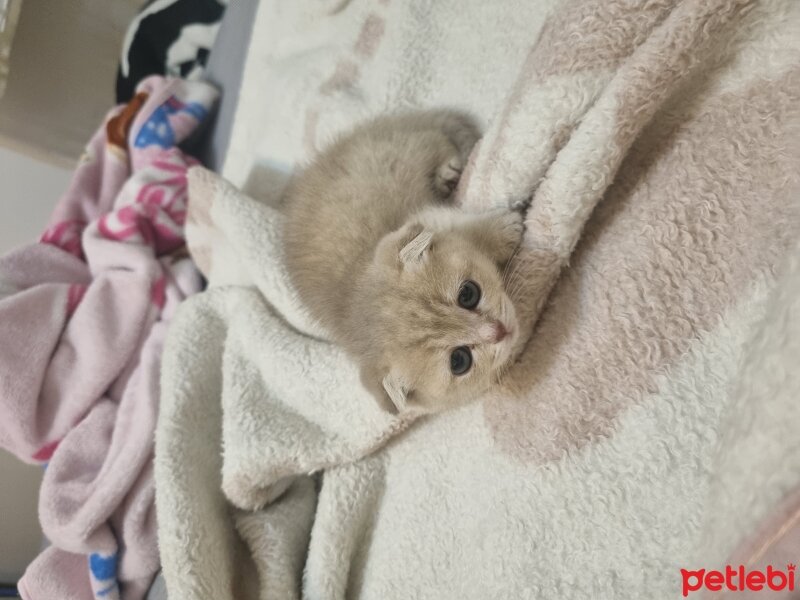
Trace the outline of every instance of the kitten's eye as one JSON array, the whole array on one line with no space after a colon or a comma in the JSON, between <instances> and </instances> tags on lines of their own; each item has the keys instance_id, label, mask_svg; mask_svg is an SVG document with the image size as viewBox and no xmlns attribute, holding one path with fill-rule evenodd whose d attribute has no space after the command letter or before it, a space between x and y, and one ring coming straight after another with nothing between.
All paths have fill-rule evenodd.
<instances>
[{"instance_id":1,"label":"kitten's eye","mask_svg":"<svg viewBox=\"0 0 800 600\"><path fill-rule=\"evenodd\" d=\"M461 346L453 350L450 357L450 366L451 372L455 375L463 375L471 368L473 361L470 349L465 346Z\"/></svg>"},{"instance_id":2,"label":"kitten's eye","mask_svg":"<svg viewBox=\"0 0 800 600\"><path fill-rule=\"evenodd\" d=\"M462 285L459 290L457 302L460 307L471 310L477 306L481 298L481 290L477 283L467 279Z\"/></svg>"}]
</instances>

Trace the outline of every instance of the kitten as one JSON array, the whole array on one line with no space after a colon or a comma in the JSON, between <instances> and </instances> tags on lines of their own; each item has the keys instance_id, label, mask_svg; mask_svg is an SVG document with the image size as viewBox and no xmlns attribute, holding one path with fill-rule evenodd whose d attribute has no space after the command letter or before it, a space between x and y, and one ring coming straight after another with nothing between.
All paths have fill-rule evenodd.
<instances>
[{"instance_id":1,"label":"kitten","mask_svg":"<svg viewBox=\"0 0 800 600\"><path fill-rule=\"evenodd\" d=\"M395 412L410 406L421 412L431 412L466 402L486 391L510 362L519 331L514 308L504 288L503 270L519 243L522 231L522 215L509 209L470 214L452 205L452 195L467 157L479 134L469 120L451 112L435 111L380 117L361 125L329 147L295 178L285 197L288 216L284 235L287 264L294 286L312 314L360 365L362 382L388 411Z\"/></svg>"}]
</instances>

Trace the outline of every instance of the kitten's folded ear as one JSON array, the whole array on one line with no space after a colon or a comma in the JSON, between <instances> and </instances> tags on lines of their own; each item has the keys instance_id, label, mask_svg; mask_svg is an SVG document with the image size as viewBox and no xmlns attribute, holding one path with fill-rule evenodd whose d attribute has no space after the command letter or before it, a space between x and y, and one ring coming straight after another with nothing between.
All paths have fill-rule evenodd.
<instances>
[{"instance_id":1,"label":"kitten's folded ear","mask_svg":"<svg viewBox=\"0 0 800 600\"><path fill-rule=\"evenodd\" d=\"M405 409L410 391L400 377L384 369L378 368L375 364L366 363L361 366L360 375L361 381L364 386L375 398L381 408L392 414L397 414Z\"/></svg>"},{"instance_id":2,"label":"kitten's folded ear","mask_svg":"<svg viewBox=\"0 0 800 600\"><path fill-rule=\"evenodd\" d=\"M403 268L413 267L422 263L425 259L426 252L430 246L433 238L433 232L424 228L422 224L415 222L411 222L384 237L378 245L376 255L381 262L398 265Z\"/></svg>"}]
</instances>

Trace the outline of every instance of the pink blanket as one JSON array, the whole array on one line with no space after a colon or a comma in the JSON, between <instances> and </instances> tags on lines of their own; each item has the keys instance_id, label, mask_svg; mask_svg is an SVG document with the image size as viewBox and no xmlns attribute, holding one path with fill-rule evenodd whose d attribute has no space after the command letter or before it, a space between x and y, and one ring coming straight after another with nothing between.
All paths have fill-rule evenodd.
<instances>
[{"instance_id":1,"label":"pink blanket","mask_svg":"<svg viewBox=\"0 0 800 600\"><path fill-rule=\"evenodd\" d=\"M19 248L0 259L0 444L24 461L47 465L38 503L43 531L52 544L31 564L19 585L23 598L37 600L142 598L159 566L155 521L152 467L153 437L157 413L160 354L167 324L178 302L201 289L201 280L184 250L183 226L186 210L186 169L196 162L176 147L205 119L217 93L207 84L155 77L141 83L136 96L128 105L115 108L91 140L64 197L58 203L41 241Z\"/></svg>"}]
</instances>

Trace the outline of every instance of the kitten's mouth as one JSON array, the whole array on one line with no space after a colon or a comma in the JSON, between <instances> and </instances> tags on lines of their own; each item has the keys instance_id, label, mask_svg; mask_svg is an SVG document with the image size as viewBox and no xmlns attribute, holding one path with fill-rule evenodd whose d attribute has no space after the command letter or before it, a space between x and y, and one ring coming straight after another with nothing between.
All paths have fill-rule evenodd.
<instances>
[{"instance_id":1,"label":"kitten's mouth","mask_svg":"<svg viewBox=\"0 0 800 600\"><path fill-rule=\"evenodd\" d=\"M505 334L502 340L495 345L495 356L494 365L495 369L502 369L511 360L513 350L516 344L519 333L516 325L504 326Z\"/></svg>"},{"instance_id":2,"label":"kitten's mouth","mask_svg":"<svg viewBox=\"0 0 800 600\"><path fill-rule=\"evenodd\" d=\"M506 295L501 306L501 310L498 321L500 323L504 333L501 340L495 344L493 367L499 377L509 365L514 358L514 353L519 341L520 333L520 328L516 316L516 312L513 303Z\"/></svg>"}]
</instances>

